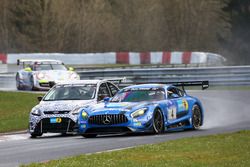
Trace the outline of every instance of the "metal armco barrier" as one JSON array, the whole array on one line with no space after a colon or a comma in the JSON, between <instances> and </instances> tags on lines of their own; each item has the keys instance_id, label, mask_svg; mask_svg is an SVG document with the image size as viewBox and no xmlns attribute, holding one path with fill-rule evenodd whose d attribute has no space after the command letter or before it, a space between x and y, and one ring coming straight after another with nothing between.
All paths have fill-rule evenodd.
<instances>
[{"instance_id":1,"label":"metal armco barrier","mask_svg":"<svg viewBox=\"0 0 250 167\"><path fill-rule=\"evenodd\" d=\"M162 83L167 82L188 81L209 80L210 85L225 85L229 86L250 85L250 66L227 66L225 67L211 67L189 68L161 68L127 69L98 70L88 71L84 71L76 69L76 70L82 79L95 79L104 78L123 77L127 78L124 86L132 84L149 83Z\"/></svg>"}]
</instances>

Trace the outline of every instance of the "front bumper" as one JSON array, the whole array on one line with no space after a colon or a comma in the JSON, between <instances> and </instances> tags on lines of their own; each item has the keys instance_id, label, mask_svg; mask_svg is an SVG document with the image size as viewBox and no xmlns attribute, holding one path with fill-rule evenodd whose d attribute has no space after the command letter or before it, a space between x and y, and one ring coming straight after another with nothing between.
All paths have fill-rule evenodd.
<instances>
[{"instance_id":1,"label":"front bumper","mask_svg":"<svg viewBox=\"0 0 250 167\"><path fill-rule=\"evenodd\" d=\"M129 120L125 123L108 125L102 125L92 124L88 122L90 121L84 121L82 120L78 121L78 133L81 134L108 134L127 133L132 133L147 132L151 132L152 130L152 120L148 120L147 122L144 122L133 119L127 119Z\"/></svg>"},{"instance_id":2,"label":"front bumper","mask_svg":"<svg viewBox=\"0 0 250 167\"><path fill-rule=\"evenodd\" d=\"M45 133L49 132L56 133L61 133L72 132L77 131L76 126L77 126L76 121L76 116L75 116L68 114L62 115L64 114L59 114L47 115L43 114L45 115L39 116L30 115L29 128L29 132L32 133ZM62 122L58 123L51 123L50 119L52 118L60 118Z\"/></svg>"}]
</instances>

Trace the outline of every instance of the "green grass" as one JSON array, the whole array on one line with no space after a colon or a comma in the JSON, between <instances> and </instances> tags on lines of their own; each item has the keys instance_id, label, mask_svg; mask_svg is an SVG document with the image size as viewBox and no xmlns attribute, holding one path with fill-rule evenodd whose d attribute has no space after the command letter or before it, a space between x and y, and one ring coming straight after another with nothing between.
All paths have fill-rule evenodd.
<instances>
[{"instance_id":1,"label":"green grass","mask_svg":"<svg viewBox=\"0 0 250 167\"><path fill-rule=\"evenodd\" d=\"M29 165L29 167L37 167L58 166L62 167L75 166L87 167L104 166L108 166L112 167L121 166L141 167L148 166L159 167L164 166L179 167L183 166L198 167L202 166L207 167L213 166L214 167L221 167L250 166L250 131L241 131L235 133L197 137L181 139L173 141L170 141L158 144L148 145L141 146L124 150L86 155L82 155L66 158L59 160L54 160L43 163L34 163Z\"/></svg>"},{"instance_id":2,"label":"green grass","mask_svg":"<svg viewBox=\"0 0 250 167\"><path fill-rule=\"evenodd\" d=\"M31 93L13 92L4 92L0 91L0 133L27 129L28 125L28 119L30 110L31 111L32 107L38 104L37 98L36 97L40 95L38 94Z\"/></svg>"}]
</instances>

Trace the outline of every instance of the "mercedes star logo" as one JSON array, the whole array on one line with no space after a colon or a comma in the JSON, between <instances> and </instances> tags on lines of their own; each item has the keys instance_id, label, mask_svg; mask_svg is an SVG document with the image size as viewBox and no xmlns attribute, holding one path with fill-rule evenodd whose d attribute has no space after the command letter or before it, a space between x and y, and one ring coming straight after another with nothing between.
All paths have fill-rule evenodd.
<instances>
[{"instance_id":1,"label":"mercedes star logo","mask_svg":"<svg viewBox=\"0 0 250 167\"><path fill-rule=\"evenodd\" d=\"M111 119L110 115L105 115L103 118L103 123L106 124L106 125L111 123Z\"/></svg>"}]
</instances>

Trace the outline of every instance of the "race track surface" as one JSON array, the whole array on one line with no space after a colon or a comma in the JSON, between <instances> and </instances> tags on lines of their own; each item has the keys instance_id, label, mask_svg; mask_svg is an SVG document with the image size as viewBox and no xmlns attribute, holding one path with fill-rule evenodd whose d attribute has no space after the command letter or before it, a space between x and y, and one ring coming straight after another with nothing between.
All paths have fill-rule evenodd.
<instances>
[{"instance_id":1,"label":"race track surface","mask_svg":"<svg viewBox=\"0 0 250 167\"><path fill-rule=\"evenodd\" d=\"M250 91L212 91L207 90L203 91L191 91L190 94L199 97L204 106L205 112L205 123L201 130L195 131L173 132L160 135L126 135L106 136L102 136L92 139L87 139L77 135L65 136L61 136L58 134L47 134L41 137L42 138L31 139L28 134L4 135L0 136L0 166L16 166L33 162L38 162L86 153L92 153L109 150L125 148L145 144L157 143L186 137L199 136L237 131L239 130L250 129L250 120L249 107Z\"/></svg>"}]
</instances>

